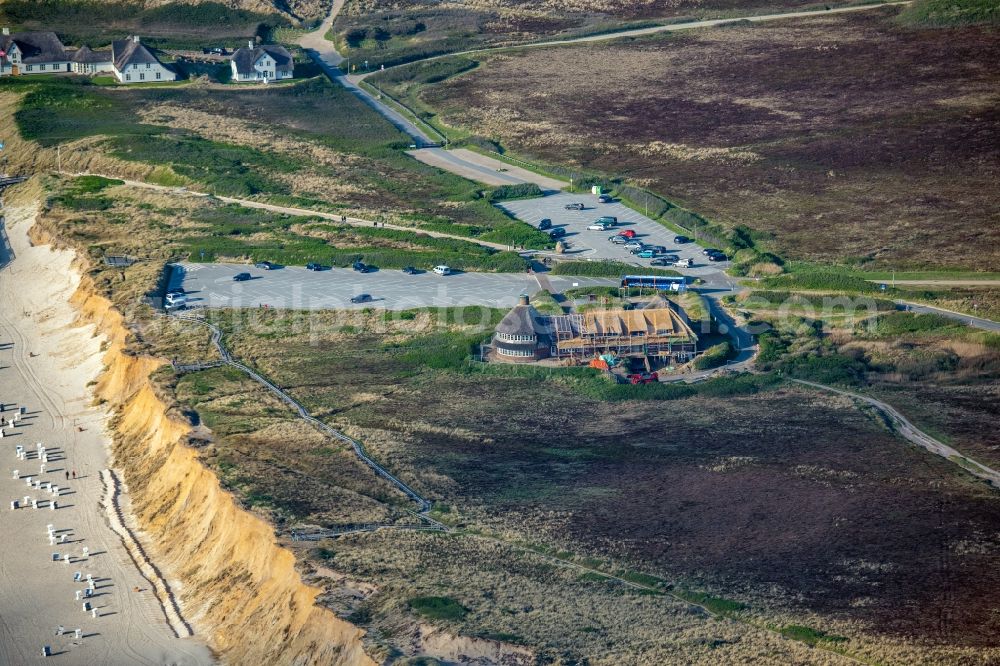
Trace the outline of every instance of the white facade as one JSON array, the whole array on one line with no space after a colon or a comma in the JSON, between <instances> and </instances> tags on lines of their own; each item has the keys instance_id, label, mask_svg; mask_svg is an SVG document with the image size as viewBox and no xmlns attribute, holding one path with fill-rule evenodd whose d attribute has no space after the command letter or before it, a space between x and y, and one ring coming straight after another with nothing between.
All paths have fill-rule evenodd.
<instances>
[{"instance_id":1,"label":"white facade","mask_svg":"<svg viewBox=\"0 0 1000 666\"><path fill-rule=\"evenodd\" d=\"M275 46L255 46L253 42L249 42L247 47L239 49L233 56L231 60L231 77L233 81L243 82L254 81L260 81L264 82L289 79L293 78L293 63L290 55L284 48Z\"/></svg>"},{"instance_id":2,"label":"white facade","mask_svg":"<svg viewBox=\"0 0 1000 666\"><path fill-rule=\"evenodd\" d=\"M142 83L168 81L172 81L176 80L176 74L161 64L157 63L132 63L124 66L122 70L115 68L112 70L120 83Z\"/></svg>"},{"instance_id":3,"label":"white facade","mask_svg":"<svg viewBox=\"0 0 1000 666\"><path fill-rule=\"evenodd\" d=\"M112 73L115 71L112 62L108 61L107 62L73 63L73 73L84 74Z\"/></svg>"},{"instance_id":4,"label":"white facade","mask_svg":"<svg viewBox=\"0 0 1000 666\"><path fill-rule=\"evenodd\" d=\"M72 63L67 60L60 60L25 63L21 52L16 43L11 42L6 52L6 56L0 61L0 75L49 74L72 71Z\"/></svg>"}]
</instances>

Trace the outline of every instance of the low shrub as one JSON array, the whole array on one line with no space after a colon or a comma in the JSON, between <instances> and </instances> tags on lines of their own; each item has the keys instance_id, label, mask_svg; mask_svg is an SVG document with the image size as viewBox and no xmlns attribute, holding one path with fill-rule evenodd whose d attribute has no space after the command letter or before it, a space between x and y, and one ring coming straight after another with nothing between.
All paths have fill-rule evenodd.
<instances>
[{"instance_id":1,"label":"low shrub","mask_svg":"<svg viewBox=\"0 0 1000 666\"><path fill-rule=\"evenodd\" d=\"M448 597L430 596L410 598L407 603L411 609L427 618L439 620L460 620L470 611L455 600Z\"/></svg>"},{"instance_id":2,"label":"low shrub","mask_svg":"<svg viewBox=\"0 0 1000 666\"><path fill-rule=\"evenodd\" d=\"M619 278L625 275L635 274L669 276L681 276L679 272L673 270L642 267L615 261L564 261L556 264L551 272L556 275L566 275Z\"/></svg>"},{"instance_id":3,"label":"low shrub","mask_svg":"<svg viewBox=\"0 0 1000 666\"><path fill-rule=\"evenodd\" d=\"M505 185L499 186L491 190L488 196L489 200L493 202L509 200L537 198L543 196L543 192L537 184L533 183L519 183L521 184Z\"/></svg>"},{"instance_id":4,"label":"low shrub","mask_svg":"<svg viewBox=\"0 0 1000 666\"><path fill-rule=\"evenodd\" d=\"M731 355L733 350L731 343L728 340L707 349L693 361L693 366L698 370L704 370L714 368L723 365Z\"/></svg>"}]
</instances>

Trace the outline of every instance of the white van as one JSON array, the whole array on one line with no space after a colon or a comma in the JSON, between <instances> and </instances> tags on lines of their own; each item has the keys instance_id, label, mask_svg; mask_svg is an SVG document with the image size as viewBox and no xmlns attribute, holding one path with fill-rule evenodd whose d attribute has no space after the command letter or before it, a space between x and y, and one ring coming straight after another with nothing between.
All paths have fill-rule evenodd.
<instances>
[{"instance_id":1,"label":"white van","mask_svg":"<svg viewBox=\"0 0 1000 666\"><path fill-rule=\"evenodd\" d=\"M433 272L438 275L445 276L450 275L452 271L450 267L446 265L438 265L433 268Z\"/></svg>"},{"instance_id":2,"label":"white van","mask_svg":"<svg viewBox=\"0 0 1000 666\"><path fill-rule=\"evenodd\" d=\"M692 260L689 258L684 258L677 261L673 264L675 267L684 268L688 268L692 267Z\"/></svg>"}]
</instances>

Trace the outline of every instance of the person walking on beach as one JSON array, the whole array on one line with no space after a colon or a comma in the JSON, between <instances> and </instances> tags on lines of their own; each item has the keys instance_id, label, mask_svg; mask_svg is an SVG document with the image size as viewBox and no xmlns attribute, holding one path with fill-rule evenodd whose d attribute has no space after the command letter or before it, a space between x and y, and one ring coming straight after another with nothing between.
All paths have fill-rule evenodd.
<instances>
[{"instance_id":1,"label":"person walking on beach","mask_svg":"<svg viewBox=\"0 0 1000 666\"><path fill-rule=\"evenodd\" d=\"M78 477L77 476L75 469L72 472L72 477L74 480Z\"/></svg>"},{"instance_id":2,"label":"person walking on beach","mask_svg":"<svg viewBox=\"0 0 1000 666\"><path fill-rule=\"evenodd\" d=\"M66 470L65 475L66 480L69 480L70 476L70 474L68 470L67 472Z\"/></svg>"}]
</instances>

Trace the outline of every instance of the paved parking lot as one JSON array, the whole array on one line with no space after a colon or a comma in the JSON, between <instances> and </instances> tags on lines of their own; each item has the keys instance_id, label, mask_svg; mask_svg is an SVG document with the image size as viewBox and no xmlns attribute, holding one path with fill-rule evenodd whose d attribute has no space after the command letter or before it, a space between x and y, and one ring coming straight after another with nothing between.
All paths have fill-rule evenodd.
<instances>
[{"instance_id":1,"label":"paved parking lot","mask_svg":"<svg viewBox=\"0 0 1000 666\"><path fill-rule=\"evenodd\" d=\"M618 202L606 204L598 203L597 196L589 194L556 193L540 198L505 202L499 205L517 218L534 226L543 218L551 219L554 227L564 227L567 232L565 238L571 246L570 256L581 259L599 259L623 261L641 266L649 267L650 259L638 259L622 246L609 243L608 237L624 229L636 230L638 240L648 244L666 246L668 253L691 258L695 265L690 269L674 269L686 275L702 277L719 272L728 267L728 262L711 263L701 252L703 247L693 242L681 245L672 242L676 234L662 225ZM618 225L613 231L590 231L585 228L598 218L605 215L618 217ZM584 203L587 209L581 211L565 209L565 205L574 202Z\"/></svg>"},{"instance_id":2,"label":"paved parking lot","mask_svg":"<svg viewBox=\"0 0 1000 666\"><path fill-rule=\"evenodd\" d=\"M309 271L302 267L289 267L268 271L241 264L196 264L182 263L174 274L169 288L183 287L189 293L191 307L261 307L304 309L338 309L371 307L398 310L427 307L446 307L476 305L505 308L515 305L520 294L533 294L542 289L536 277L528 274L462 273L441 277L430 272L410 276L396 270L381 270L366 274L338 268L317 272ZM616 280L551 276L547 278L559 292L574 286L618 284ZM351 297L362 293L369 293L375 301L362 304L350 304ZM233 275L248 271L254 279L244 282L233 282Z\"/></svg>"}]
</instances>

